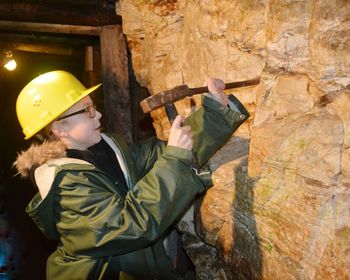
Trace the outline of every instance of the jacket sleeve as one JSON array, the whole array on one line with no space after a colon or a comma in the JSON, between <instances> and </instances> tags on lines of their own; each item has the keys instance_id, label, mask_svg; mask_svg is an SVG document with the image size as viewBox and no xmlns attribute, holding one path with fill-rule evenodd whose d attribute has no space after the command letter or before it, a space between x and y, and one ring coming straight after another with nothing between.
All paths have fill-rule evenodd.
<instances>
[{"instance_id":1,"label":"jacket sleeve","mask_svg":"<svg viewBox=\"0 0 350 280\"><path fill-rule=\"evenodd\" d=\"M206 96L202 96L202 107L187 118L185 124L191 125L194 136L194 142L193 151L197 154L199 166L201 166L219 149L223 146L244 121L248 119L249 115L248 111L244 107L234 95L229 95L229 107L225 107L220 103Z\"/></svg>"},{"instance_id":2,"label":"jacket sleeve","mask_svg":"<svg viewBox=\"0 0 350 280\"><path fill-rule=\"evenodd\" d=\"M249 113L239 101L239 100L232 95L229 95L229 107L225 108L218 102L213 99L203 95L202 98L202 107L187 118L185 124L191 125L194 136L194 145L193 150L197 155L201 167L222 145L223 145L245 120L249 118ZM166 145L166 142L161 141L154 137L130 146L130 154L136 168L137 173L141 178L148 172L155 162L161 155Z\"/></svg>"},{"instance_id":3,"label":"jacket sleeve","mask_svg":"<svg viewBox=\"0 0 350 280\"><path fill-rule=\"evenodd\" d=\"M203 183L190 167L189 153L182 154L172 147L167 147L160 159L156 161L154 166L135 186L125 197L119 194L115 188L104 174L95 170L76 171L72 170L63 170L58 173L55 180L59 187L59 216L57 227L61 237L61 241L65 249L69 254L96 257L100 257L126 253L149 245L159 238L164 232L176 219L189 204L197 193L205 189Z\"/></svg>"},{"instance_id":4,"label":"jacket sleeve","mask_svg":"<svg viewBox=\"0 0 350 280\"><path fill-rule=\"evenodd\" d=\"M130 146L129 151L136 173L138 178L141 178L146 175L153 166L156 160L160 158L166 147L166 142L160 140L155 137L148 138L149 139L135 143ZM179 153L187 153L184 150L179 148Z\"/></svg>"}]
</instances>

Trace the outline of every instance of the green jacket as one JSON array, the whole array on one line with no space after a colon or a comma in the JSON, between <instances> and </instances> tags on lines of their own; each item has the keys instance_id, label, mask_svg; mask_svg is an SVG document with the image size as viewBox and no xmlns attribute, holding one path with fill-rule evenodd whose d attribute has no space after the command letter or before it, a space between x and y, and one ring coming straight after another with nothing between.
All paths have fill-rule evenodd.
<instances>
[{"instance_id":1,"label":"green jacket","mask_svg":"<svg viewBox=\"0 0 350 280\"><path fill-rule=\"evenodd\" d=\"M112 177L96 168L91 164L81 160L64 158L53 159L40 166L35 174L36 185L50 182L51 186L47 195L42 200L39 192L32 200L25 210L47 237L60 241L57 249L47 260L47 279L119 279L149 279L175 279L169 258L166 254L162 241L169 228L190 204L196 195L211 186L211 181L200 177L191 166L191 153L186 150L165 145L165 143L154 138L128 147L116 135L102 136L114 150L123 168L129 188L128 192L122 191ZM230 137L235 130L250 116L237 100L234 101L237 112L225 107L211 98L203 97L203 106L189 117L185 122L191 126L195 137L193 150L197 153L199 164L203 165Z\"/></svg>"}]
</instances>

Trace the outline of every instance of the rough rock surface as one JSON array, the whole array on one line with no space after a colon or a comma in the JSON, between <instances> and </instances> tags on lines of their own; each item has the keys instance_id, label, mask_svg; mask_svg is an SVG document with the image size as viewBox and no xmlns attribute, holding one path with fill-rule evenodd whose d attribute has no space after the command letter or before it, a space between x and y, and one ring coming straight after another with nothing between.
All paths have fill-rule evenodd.
<instances>
[{"instance_id":1,"label":"rough rock surface","mask_svg":"<svg viewBox=\"0 0 350 280\"><path fill-rule=\"evenodd\" d=\"M210 164L214 171L214 187L193 207L195 218L189 211L179 225L184 232L184 244L196 267L198 279L350 279L350 110L350 2L346 0L288 0L284 1L270 0L177 0L168 1L118 0L117 11L123 18L123 30L126 35L137 80L153 94L184 83L191 87L202 86L207 76L221 77L226 82L262 77L260 86L231 91L247 106L252 116L211 160ZM159 109L152 114L157 134L162 140L167 138L169 126L163 110ZM189 100L176 103L179 113L187 115L192 111ZM196 96L196 105L200 102Z\"/></svg>"}]
</instances>

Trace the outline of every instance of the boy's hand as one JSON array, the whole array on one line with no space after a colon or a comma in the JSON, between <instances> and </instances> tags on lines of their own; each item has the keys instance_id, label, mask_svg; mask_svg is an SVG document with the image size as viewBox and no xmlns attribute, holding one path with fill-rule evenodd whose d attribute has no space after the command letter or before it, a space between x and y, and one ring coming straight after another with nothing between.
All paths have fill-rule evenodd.
<instances>
[{"instance_id":1,"label":"boy's hand","mask_svg":"<svg viewBox=\"0 0 350 280\"><path fill-rule=\"evenodd\" d=\"M208 86L209 93L207 93L203 94L219 102L224 106L226 107L228 103L228 99L226 95L223 91L225 88L225 83L220 79L210 77L206 82L206 86Z\"/></svg>"},{"instance_id":2,"label":"boy's hand","mask_svg":"<svg viewBox=\"0 0 350 280\"><path fill-rule=\"evenodd\" d=\"M189 150L191 150L193 146L193 137L192 130L190 126L181 126L185 119L185 118L179 115L175 118L170 131L168 142L168 145L177 147Z\"/></svg>"}]
</instances>

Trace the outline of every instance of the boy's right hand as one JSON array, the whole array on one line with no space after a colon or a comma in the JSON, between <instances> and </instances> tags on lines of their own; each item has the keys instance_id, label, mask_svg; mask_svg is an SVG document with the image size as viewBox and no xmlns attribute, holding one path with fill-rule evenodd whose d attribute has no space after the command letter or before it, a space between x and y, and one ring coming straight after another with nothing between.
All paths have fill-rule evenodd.
<instances>
[{"instance_id":1,"label":"boy's right hand","mask_svg":"<svg viewBox=\"0 0 350 280\"><path fill-rule=\"evenodd\" d=\"M179 115L175 118L175 119L171 127L171 128L168 141L168 145L177 147L189 150L191 150L193 146L193 139L192 128L189 126L182 126L183 121L184 122L185 118Z\"/></svg>"}]
</instances>

